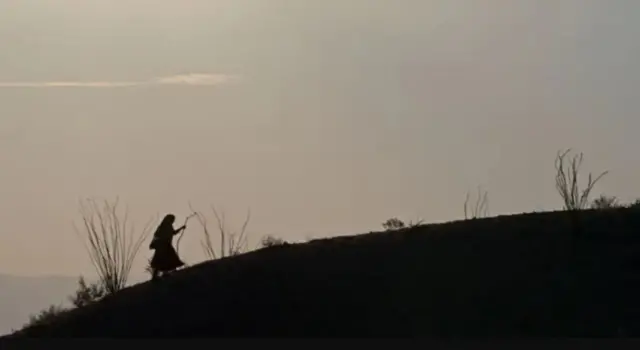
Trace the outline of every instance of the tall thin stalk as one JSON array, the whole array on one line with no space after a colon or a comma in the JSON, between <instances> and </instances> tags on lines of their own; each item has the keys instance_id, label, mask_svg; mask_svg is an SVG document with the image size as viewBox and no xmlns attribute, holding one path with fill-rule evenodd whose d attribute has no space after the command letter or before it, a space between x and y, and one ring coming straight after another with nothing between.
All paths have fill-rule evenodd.
<instances>
[{"instance_id":1,"label":"tall thin stalk","mask_svg":"<svg viewBox=\"0 0 640 350\"><path fill-rule=\"evenodd\" d=\"M76 232L82 239L86 250L97 273L101 284L106 292L110 294L117 292L125 287L131 271L133 264L142 244L150 233L152 221L148 222L144 228L136 235L134 224L129 222L128 212L125 208L124 213L118 213L119 200L117 198L113 203L105 200L88 199L80 202L80 210L82 225L81 229L74 225Z\"/></svg>"},{"instance_id":2,"label":"tall thin stalk","mask_svg":"<svg viewBox=\"0 0 640 350\"><path fill-rule=\"evenodd\" d=\"M556 189L561 197L564 204L564 209L571 211L585 209L590 205L589 196L594 186L609 171L604 171L594 178L589 172L586 186L582 189L579 187L578 180L580 170L583 160L583 153L571 156L568 160L568 165L566 157L572 149L569 149L563 152L558 152L555 162L556 174L555 181L556 185Z\"/></svg>"},{"instance_id":3,"label":"tall thin stalk","mask_svg":"<svg viewBox=\"0 0 640 350\"><path fill-rule=\"evenodd\" d=\"M218 232L219 240L219 245L213 244L212 236L208 220L205 215L197 211L190 207L196 218L203 230L203 239L201 243L202 248L206 256L210 259L216 259L240 254L248 251L248 235L246 231L248 225L251 217L250 209L239 231L233 231L229 230L226 224L226 219L224 213L219 213L212 204L210 207L216 222L216 228Z\"/></svg>"},{"instance_id":4,"label":"tall thin stalk","mask_svg":"<svg viewBox=\"0 0 640 350\"><path fill-rule=\"evenodd\" d=\"M474 219L483 217L487 217L489 214L489 210L488 193L479 187L478 192L475 203L472 207L469 202L470 200L470 195L471 194L467 193L464 204L464 219L470 219L468 218Z\"/></svg>"}]
</instances>

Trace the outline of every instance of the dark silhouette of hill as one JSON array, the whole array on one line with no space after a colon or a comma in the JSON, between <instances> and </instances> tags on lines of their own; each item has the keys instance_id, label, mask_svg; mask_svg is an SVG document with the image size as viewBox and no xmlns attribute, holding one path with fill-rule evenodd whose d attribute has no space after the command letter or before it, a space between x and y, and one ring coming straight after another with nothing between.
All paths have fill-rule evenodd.
<instances>
[{"instance_id":1,"label":"dark silhouette of hill","mask_svg":"<svg viewBox=\"0 0 640 350\"><path fill-rule=\"evenodd\" d=\"M4 338L39 337L139 337L288 336L599 336L640 335L640 255L640 211L628 209L526 214L426 225L396 232L382 232L312 241L307 243L270 247L238 256L199 264L182 270L160 282L145 282L126 289L97 303L68 312L52 323L22 330Z\"/></svg>"}]
</instances>

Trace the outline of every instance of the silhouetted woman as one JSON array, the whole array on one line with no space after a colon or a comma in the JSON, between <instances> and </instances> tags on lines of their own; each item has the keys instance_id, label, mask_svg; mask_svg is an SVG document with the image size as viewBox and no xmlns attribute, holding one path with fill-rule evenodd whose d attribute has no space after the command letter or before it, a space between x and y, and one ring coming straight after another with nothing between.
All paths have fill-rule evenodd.
<instances>
[{"instance_id":1,"label":"silhouetted woman","mask_svg":"<svg viewBox=\"0 0 640 350\"><path fill-rule=\"evenodd\" d=\"M174 231L173 224L175 220L175 216L171 214L167 214L162 221L156 230L149 248L152 249L156 249L150 263L152 271L152 279L156 279L159 275L160 272L165 273L172 271L185 264L180 259L172 244L173 236L177 234L186 228L186 224Z\"/></svg>"}]
</instances>

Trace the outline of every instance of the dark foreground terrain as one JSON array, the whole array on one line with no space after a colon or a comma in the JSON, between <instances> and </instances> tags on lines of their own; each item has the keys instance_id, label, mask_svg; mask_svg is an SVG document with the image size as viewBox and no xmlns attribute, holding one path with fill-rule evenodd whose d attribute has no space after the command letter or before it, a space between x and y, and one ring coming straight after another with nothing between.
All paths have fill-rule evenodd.
<instances>
[{"instance_id":1,"label":"dark foreground terrain","mask_svg":"<svg viewBox=\"0 0 640 350\"><path fill-rule=\"evenodd\" d=\"M273 247L230 258L204 263L187 268L160 282L147 282L126 289L95 304L68 312L51 324L25 329L4 338L39 337L107 337L322 336L640 336L640 212L631 209L578 212L575 216L565 212L536 213L427 225L398 232L385 232L313 241L308 243Z\"/></svg>"}]
</instances>

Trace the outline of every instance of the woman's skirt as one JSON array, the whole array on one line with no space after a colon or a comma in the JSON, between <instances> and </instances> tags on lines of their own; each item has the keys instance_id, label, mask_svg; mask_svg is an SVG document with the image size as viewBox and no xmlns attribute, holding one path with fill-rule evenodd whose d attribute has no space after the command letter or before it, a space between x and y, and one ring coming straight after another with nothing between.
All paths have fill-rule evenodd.
<instances>
[{"instance_id":1,"label":"woman's skirt","mask_svg":"<svg viewBox=\"0 0 640 350\"><path fill-rule=\"evenodd\" d=\"M153 269L161 272L165 272L172 271L184 265L184 262L181 261L177 253L173 247L170 242L167 244L158 244L155 249L155 251L150 264Z\"/></svg>"}]
</instances>

